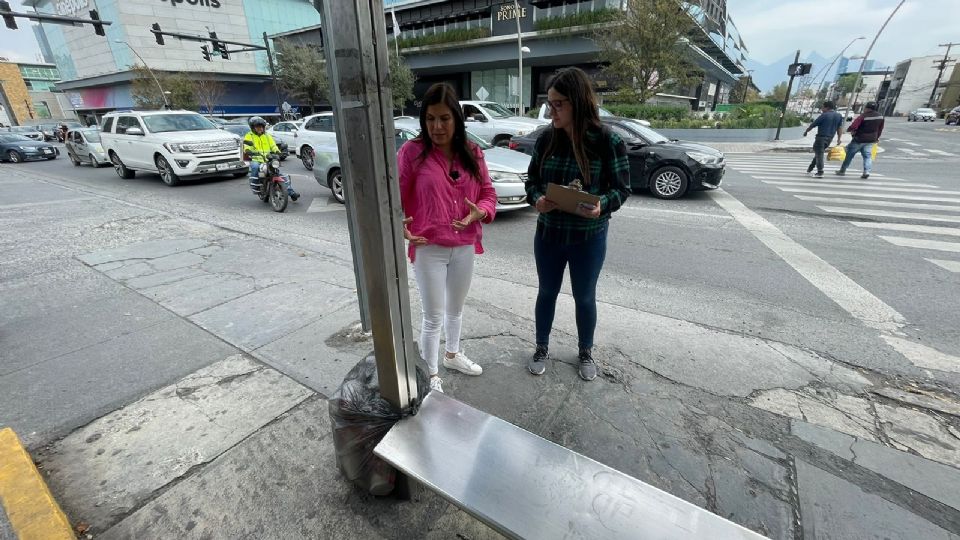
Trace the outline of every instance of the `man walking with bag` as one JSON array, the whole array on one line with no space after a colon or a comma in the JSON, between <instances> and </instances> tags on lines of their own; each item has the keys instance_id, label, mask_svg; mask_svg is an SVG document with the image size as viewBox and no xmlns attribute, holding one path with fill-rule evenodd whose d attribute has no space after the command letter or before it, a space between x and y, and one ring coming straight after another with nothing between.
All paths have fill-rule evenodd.
<instances>
[{"instance_id":1,"label":"man walking with bag","mask_svg":"<svg viewBox=\"0 0 960 540\"><path fill-rule=\"evenodd\" d=\"M860 178L865 179L869 178L872 167L872 151L875 144L879 141L884 125L884 118L877 110L877 103L868 101L865 106L865 112L859 116L853 121L848 129L853 135L853 140L846 146L846 156L839 170L834 173L843 177L855 154L860 153L863 158L863 172Z\"/></svg>"},{"instance_id":2,"label":"man walking with bag","mask_svg":"<svg viewBox=\"0 0 960 540\"><path fill-rule=\"evenodd\" d=\"M840 145L842 133L843 116L835 111L835 104L831 101L825 101L822 105L820 114L804 132L804 137L816 126L817 132L813 146L815 155L807 170L808 175L816 167L817 171L814 177L822 179L824 168L824 154L830 143L835 132L837 139L837 145Z\"/></svg>"}]
</instances>

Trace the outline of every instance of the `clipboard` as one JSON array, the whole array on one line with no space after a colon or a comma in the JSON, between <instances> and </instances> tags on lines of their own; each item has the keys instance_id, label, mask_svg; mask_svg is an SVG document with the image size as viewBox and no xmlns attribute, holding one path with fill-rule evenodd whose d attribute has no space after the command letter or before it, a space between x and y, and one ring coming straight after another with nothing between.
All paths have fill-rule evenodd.
<instances>
[{"instance_id":1,"label":"clipboard","mask_svg":"<svg viewBox=\"0 0 960 540\"><path fill-rule=\"evenodd\" d=\"M600 205L600 197L574 188L553 183L549 183L546 192L546 198L551 201L557 204L560 209L566 212L579 215L576 209L580 203L595 205Z\"/></svg>"}]
</instances>

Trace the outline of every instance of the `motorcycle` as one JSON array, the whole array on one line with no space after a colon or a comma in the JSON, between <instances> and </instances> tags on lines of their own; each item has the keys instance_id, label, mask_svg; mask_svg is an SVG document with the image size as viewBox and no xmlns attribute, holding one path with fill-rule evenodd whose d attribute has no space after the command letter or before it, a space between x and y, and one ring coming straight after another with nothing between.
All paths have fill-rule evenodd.
<instances>
[{"instance_id":1,"label":"motorcycle","mask_svg":"<svg viewBox=\"0 0 960 540\"><path fill-rule=\"evenodd\" d=\"M285 179L280 172L280 155L273 153L267 154L254 150L250 141L245 141L245 157L256 155L264 157L266 161L259 166L258 178L250 178L250 189L265 203L269 203L274 211L282 213L286 210L289 200Z\"/></svg>"}]
</instances>

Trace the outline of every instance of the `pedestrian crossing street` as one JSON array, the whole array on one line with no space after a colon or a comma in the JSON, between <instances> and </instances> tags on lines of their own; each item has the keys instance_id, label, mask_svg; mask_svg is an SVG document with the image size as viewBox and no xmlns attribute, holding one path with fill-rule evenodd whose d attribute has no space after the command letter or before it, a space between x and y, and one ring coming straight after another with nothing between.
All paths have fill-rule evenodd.
<instances>
[{"instance_id":1,"label":"pedestrian crossing street","mask_svg":"<svg viewBox=\"0 0 960 540\"><path fill-rule=\"evenodd\" d=\"M938 159L956 157L960 157L960 154L936 149L923 148L921 144L904 139L884 137L879 145L885 150L883 154L883 159L898 159L902 160L919 159Z\"/></svg>"},{"instance_id":2,"label":"pedestrian crossing street","mask_svg":"<svg viewBox=\"0 0 960 540\"><path fill-rule=\"evenodd\" d=\"M881 239L895 246L943 254L923 258L947 272L960 273L960 191L940 189L937 185L873 173L869 179L859 179L861 170L853 168L861 161L857 157L844 177L833 175L840 164L828 161L824 178L813 178L805 173L812 157L808 154L788 156L746 154L727 154L727 166L735 171L745 174L796 198L814 205L824 213L852 217L861 216L863 220L851 219L847 222L859 228L871 230Z\"/></svg>"}]
</instances>

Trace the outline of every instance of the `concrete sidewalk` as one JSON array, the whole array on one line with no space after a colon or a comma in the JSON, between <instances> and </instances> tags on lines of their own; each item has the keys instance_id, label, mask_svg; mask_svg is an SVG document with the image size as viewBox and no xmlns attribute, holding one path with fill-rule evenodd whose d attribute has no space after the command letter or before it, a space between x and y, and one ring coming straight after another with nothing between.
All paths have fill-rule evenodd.
<instances>
[{"instance_id":1,"label":"concrete sidewalk","mask_svg":"<svg viewBox=\"0 0 960 540\"><path fill-rule=\"evenodd\" d=\"M70 521L89 523L96 538L499 538L496 533L429 492L409 503L371 497L344 481L336 469L325 400L357 361L373 349L368 337L356 332L356 296L347 245L317 242L310 249L250 235L24 176L4 167L0 193L19 193L18 205L0 206L0 220L8 229L0 286L0 426L12 426L26 442ZM773 538L866 537L960 539L960 407L936 393L902 393L888 381L793 346L606 303L599 305L600 324L596 354L603 375L589 384L577 378L572 298L562 294L551 351L558 357L542 378L529 375L524 367L532 348L534 288L484 274L481 258L465 312L464 350L485 369L481 378L443 372L447 394ZM420 307L411 283L414 314Z\"/></svg>"},{"instance_id":2,"label":"concrete sidewalk","mask_svg":"<svg viewBox=\"0 0 960 540\"><path fill-rule=\"evenodd\" d=\"M812 153L813 137L799 139L776 141L752 142L707 142L701 143L726 153L749 153L772 152L797 152L799 153L808 152Z\"/></svg>"}]
</instances>

